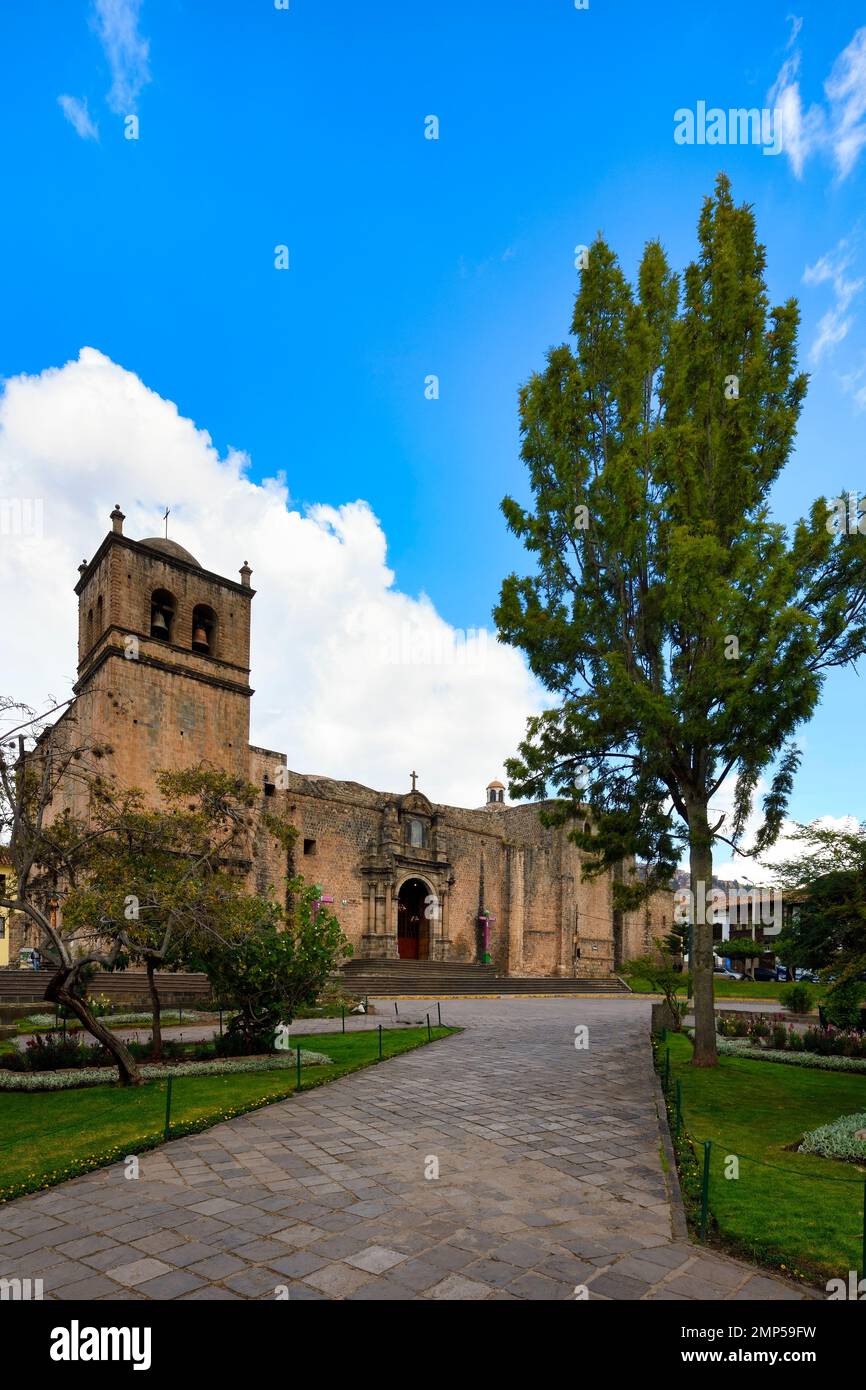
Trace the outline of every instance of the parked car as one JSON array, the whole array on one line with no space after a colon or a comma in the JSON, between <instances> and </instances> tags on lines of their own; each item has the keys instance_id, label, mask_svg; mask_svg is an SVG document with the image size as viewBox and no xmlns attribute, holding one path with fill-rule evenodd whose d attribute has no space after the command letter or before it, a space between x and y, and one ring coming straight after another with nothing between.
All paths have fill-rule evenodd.
<instances>
[{"instance_id":1,"label":"parked car","mask_svg":"<svg viewBox=\"0 0 866 1390\"><path fill-rule=\"evenodd\" d=\"M795 969L794 974L796 982L803 982L815 984L819 983L818 975L813 971L805 969Z\"/></svg>"},{"instance_id":2,"label":"parked car","mask_svg":"<svg viewBox=\"0 0 866 1390\"><path fill-rule=\"evenodd\" d=\"M753 979L757 982L774 982L777 977L777 973L775 969L760 966L755 968L753 975Z\"/></svg>"},{"instance_id":3,"label":"parked car","mask_svg":"<svg viewBox=\"0 0 866 1390\"><path fill-rule=\"evenodd\" d=\"M775 980L782 983L787 983L790 977L790 973L787 966L777 962L775 970Z\"/></svg>"},{"instance_id":4,"label":"parked car","mask_svg":"<svg viewBox=\"0 0 866 1390\"><path fill-rule=\"evenodd\" d=\"M714 975L724 978L741 981L745 978L742 973L733 970L722 964L715 964L713 968Z\"/></svg>"}]
</instances>

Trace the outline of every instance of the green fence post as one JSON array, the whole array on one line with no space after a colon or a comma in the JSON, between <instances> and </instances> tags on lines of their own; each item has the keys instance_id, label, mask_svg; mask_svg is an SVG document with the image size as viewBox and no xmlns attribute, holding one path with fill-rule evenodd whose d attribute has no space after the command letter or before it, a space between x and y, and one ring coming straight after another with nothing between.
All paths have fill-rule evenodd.
<instances>
[{"instance_id":1,"label":"green fence post","mask_svg":"<svg viewBox=\"0 0 866 1390\"><path fill-rule=\"evenodd\" d=\"M426 1016L427 1027L428 1037L428 1042L432 1040L432 1037L429 1011Z\"/></svg>"},{"instance_id":2,"label":"green fence post","mask_svg":"<svg viewBox=\"0 0 866 1390\"><path fill-rule=\"evenodd\" d=\"M700 1235L701 1241L706 1239L708 1216L709 1188L711 1141L704 1141L704 1161L701 1198Z\"/></svg>"},{"instance_id":3,"label":"green fence post","mask_svg":"<svg viewBox=\"0 0 866 1390\"><path fill-rule=\"evenodd\" d=\"M670 1082L670 1051L667 1047L665 1055L665 1063L663 1077L663 1088L666 1094L669 1090Z\"/></svg>"},{"instance_id":4,"label":"green fence post","mask_svg":"<svg viewBox=\"0 0 866 1390\"><path fill-rule=\"evenodd\" d=\"M675 1088L675 1133L678 1139L682 1128L682 1083L678 1078Z\"/></svg>"},{"instance_id":5,"label":"green fence post","mask_svg":"<svg viewBox=\"0 0 866 1390\"><path fill-rule=\"evenodd\" d=\"M438 1026L442 1027L441 1012L441 1003L437 1001L438 1021Z\"/></svg>"},{"instance_id":6,"label":"green fence post","mask_svg":"<svg viewBox=\"0 0 866 1390\"><path fill-rule=\"evenodd\" d=\"M167 1142L169 1138L170 1133L171 1117L172 1085L173 1077L169 1074L167 1081L165 1118L164 1137Z\"/></svg>"},{"instance_id":7,"label":"green fence post","mask_svg":"<svg viewBox=\"0 0 866 1390\"><path fill-rule=\"evenodd\" d=\"M345 1007L341 1004L341 1021L342 1033L346 1034L345 1033Z\"/></svg>"},{"instance_id":8,"label":"green fence post","mask_svg":"<svg viewBox=\"0 0 866 1390\"><path fill-rule=\"evenodd\" d=\"M302 1087L301 1076L301 1050L299 1042L296 1048L297 1074L296 1090L300 1091Z\"/></svg>"},{"instance_id":9,"label":"green fence post","mask_svg":"<svg viewBox=\"0 0 866 1390\"><path fill-rule=\"evenodd\" d=\"M383 1055L382 1042L382 1027L381 1023L378 1027L378 1054L379 1060L382 1060Z\"/></svg>"}]
</instances>

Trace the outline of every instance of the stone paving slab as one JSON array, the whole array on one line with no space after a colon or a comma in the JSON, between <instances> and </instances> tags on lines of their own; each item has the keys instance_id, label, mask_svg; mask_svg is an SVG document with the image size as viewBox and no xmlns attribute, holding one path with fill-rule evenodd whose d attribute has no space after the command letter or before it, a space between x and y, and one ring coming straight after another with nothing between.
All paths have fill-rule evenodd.
<instances>
[{"instance_id":1,"label":"stone paving slab","mask_svg":"<svg viewBox=\"0 0 866 1390\"><path fill-rule=\"evenodd\" d=\"M464 1026L464 1033L141 1155L137 1181L118 1164L0 1207L0 1277L43 1277L46 1299L256 1299L403 1300L524 1300L619 1299L781 1300L815 1295L674 1235L671 1202L660 1163L655 1081L648 1043L649 1004L644 1000L521 998L448 1000L443 1021ZM590 1048L574 1048L576 1025L589 1024Z\"/></svg>"}]
</instances>

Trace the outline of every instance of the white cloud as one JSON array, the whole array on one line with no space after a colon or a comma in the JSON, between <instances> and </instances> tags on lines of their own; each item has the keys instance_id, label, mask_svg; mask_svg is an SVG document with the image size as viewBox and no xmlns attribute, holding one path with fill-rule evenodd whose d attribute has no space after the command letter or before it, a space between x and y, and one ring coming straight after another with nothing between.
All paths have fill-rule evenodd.
<instances>
[{"instance_id":1,"label":"white cloud","mask_svg":"<svg viewBox=\"0 0 866 1390\"><path fill-rule=\"evenodd\" d=\"M793 15L787 15L787 20L792 26L787 45L790 48L795 42L802 28L804 22L802 17Z\"/></svg>"},{"instance_id":2,"label":"white cloud","mask_svg":"<svg viewBox=\"0 0 866 1390\"><path fill-rule=\"evenodd\" d=\"M785 820L777 842L761 855L761 864L755 859L744 859L738 856L714 865L714 875L724 880L737 879L741 882L753 882L760 885L772 885L774 881L774 866L786 861L802 858L806 850L802 841L794 837L798 824L791 820ZM851 832L856 830L859 823L855 816L827 816L818 817L812 824L822 828Z\"/></svg>"},{"instance_id":3,"label":"white cloud","mask_svg":"<svg viewBox=\"0 0 866 1390\"><path fill-rule=\"evenodd\" d=\"M838 55L824 84L826 102L804 108L800 90L800 53L798 49L785 59L767 96L768 105L781 110L783 147L797 178L801 178L807 159L817 152L824 152L835 165L837 180L841 182L852 172L866 143L866 27L861 27L855 34L845 49ZM787 45L790 49L800 33L802 21L791 15L792 31Z\"/></svg>"},{"instance_id":4,"label":"white cloud","mask_svg":"<svg viewBox=\"0 0 866 1390\"><path fill-rule=\"evenodd\" d=\"M385 534L366 501L298 510L293 506L283 477L255 484L247 475L248 457L235 450L221 458L208 435L132 374L92 348L61 368L9 379L0 400L0 497L42 500L41 534L0 537L0 583L9 600L4 606L5 690L42 708L49 693L65 699L75 672L77 565L93 555L109 528L108 514L116 500L126 513L125 533L135 538L162 533L160 512L171 505L169 534L193 553L207 569L234 578L245 559L254 569L252 742L287 753L289 766L392 790L407 788L409 771L418 768L421 787L436 801L477 806L522 736L526 716L544 706L540 692L517 651L499 645L490 631L463 638L440 617L429 599L399 592L387 564Z\"/></svg>"},{"instance_id":5,"label":"white cloud","mask_svg":"<svg viewBox=\"0 0 866 1390\"><path fill-rule=\"evenodd\" d=\"M90 117L86 98L81 99L64 94L58 97L58 102L65 117L82 139L88 139L99 140L98 128Z\"/></svg>"},{"instance_id":6,"label":"white cloud","mask_svg":"<svg viewBox=\"0 0 866 1390\"><path fill-rule=\"evenodd\" d=\"M819 321L816 336L810 350L811 359L817 363L827 350L842 341L848 334L853 322L853 316L848 311L853 300L862 290L866 281L849 277L848 272L852 262L852 254L847 241L843 239L836 247L803 272L803 280L806 285L813 287L829 283L833 289L834 302Z\"/></svg>"},{"instance_id":7,"label":"white cloud","mask_svg":"<svg viewBox=\"0 0 866 1390\"><path fill-rule=\"evenodd\" d=\"M866 360L862 360L860 364L849 372L842 375L840 379L844 391L853 397L854 402L858 409L866 409Z\"/></svg>"},{"instance_id":8,"label":"white cloud","mask_svg":"<svg viewBox=\"0 0 866 1390\"><path fill-rule=\"evenodd\" d=\"M768 106L780 112L779 118L783 149L790 161L796 177L801 179L805 163L823 128L823 113L814 106L805 113L803 109L799 84L800 54L795 53L785 60L767 97Z\"/></svg>"},{"instance_id":9,"label":"white cloud","mask_svg":"<svg viewBox=\"0 0 866 1390\"><path fill-rule=\"evenodd\" d=\"M866 26L857 31L848 46L837 58L825 86L831 107L831 146L839 180L846 178L853 168L866 141Z\"/></svg>"},{"instance_id":10,"label":"white cloud","mask_svg":"<svg viewBox=\"0 0 866 1390\"><path fill-rule=\"evenodd\" d=\"M149 55L149 41L140 34L138 26L142 0L93 0L93 23L109 63L113 83L106 99L110 109L118 114L125 115L135 111L141 88L151 80L148 63Z\"/></svg>"}]
</instances>

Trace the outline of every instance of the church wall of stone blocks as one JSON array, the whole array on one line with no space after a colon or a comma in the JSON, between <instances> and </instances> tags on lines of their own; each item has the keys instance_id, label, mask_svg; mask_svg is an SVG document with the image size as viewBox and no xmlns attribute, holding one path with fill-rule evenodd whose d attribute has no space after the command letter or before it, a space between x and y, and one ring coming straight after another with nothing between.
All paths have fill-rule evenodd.
<instances>
[{"instance_id":1,"label":"church wall of stone blocks","mask_svg":"<svg viewBox=\"0 0 866 1390\"><path fill-rule=\"evenodd\" d=\"M293 772L284 754L249 745L251 571L245 562L238 582L206 571L190 553L164 536L135 541L123 534L123 513L115 506L111 530L79 572L79 660L74 702L61 721L80 742L104 744L104 768L122 786L137 786L155 797L155 772L208 762L249 780L261 789L261 810L286 810L299 835L288 856L257 818L251 838L250 890L285 898L287 877L298 873L321 887L359 957L440 961L488 961L505 974L602 978L618 971L624 960L645 952L672 923L672 895L660 893L642 910L621 915L613 911L611 874L589 881L581 873L585 857L564 831L544 828L535 805L506 805L502 783L491 783L479 808L461 808L430 802L414 773L404 793L381 792L355 783ZM70 788L65 802L82 814L84 809Z\"/></svg>"}]
</instances>

